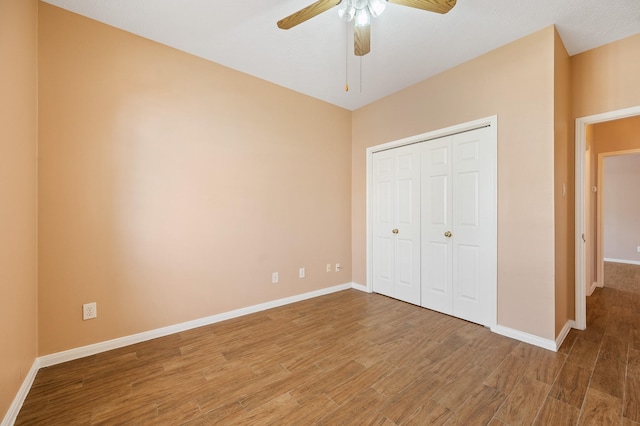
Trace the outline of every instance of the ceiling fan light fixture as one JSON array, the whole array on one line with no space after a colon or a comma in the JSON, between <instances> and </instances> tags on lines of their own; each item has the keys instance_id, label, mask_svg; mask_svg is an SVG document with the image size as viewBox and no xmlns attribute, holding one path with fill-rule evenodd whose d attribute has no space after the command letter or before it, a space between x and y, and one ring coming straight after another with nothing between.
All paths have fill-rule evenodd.
<instances>
[{"instance_id":1,"label":"ceiling fan light fixture","mask_svg":"<svg viewBox=\"0 0 640 426\"><path fill-rule=\"evenodd\" d=\"M386 3L390 1L394 3L418 9L445 14L455 6L457 0L316 0L315 2L278 21L277 26L282 29L286 30L298 25L332 8L337 6L339 18L347 23L354 20L354 55L361 57L369 53L371 44L370 31L371 19L380 15L386 7Z\"/></svg>"},{"instance_id":2,"label":"ceiling fan light fixture","mask_svg":"<svg viewBox=\"0 0 640 426\"><path fill-rule=\"evenodd\" d=\"M378 17L384 10L386 6L387 1L385 0L369 0L368 5L369 13L370 13L372 17Z\"/></svg>"},{"instance_id":3,"label":"ceiling fan light fixture","mask_svg":"<svg viewBox=\"0 0 640 426\"><path fill-rule=\"evenodd\" d=\"M368 0L351 0L351 2L355 8L357 10L366 9L368 6Z\"/></svg>"},{"instance_id":4,"label":"ceiling fan light fixture","mask_svg":"<svg viewBox=\"0 0 640 426\"><path fill-rule=\"evenodd\" d=\"M354 18L356 10L353 5L351 0L342 0L338 7L338 14L341 19L346 22L350 22Z\"/></svg>"},{"instance_id":5,"label":"ceiling fan light fixture","mask_svg":"<svg viewBox=\"0 0 640 426\"><path fill-rule=\"evenodd\" d=\"M370 25L370 15L368 9L364 8L365 9L357 9L356 12L355 17L355 21L354 23L356 27L366 27Z\"/></svg>"}]
</instances>

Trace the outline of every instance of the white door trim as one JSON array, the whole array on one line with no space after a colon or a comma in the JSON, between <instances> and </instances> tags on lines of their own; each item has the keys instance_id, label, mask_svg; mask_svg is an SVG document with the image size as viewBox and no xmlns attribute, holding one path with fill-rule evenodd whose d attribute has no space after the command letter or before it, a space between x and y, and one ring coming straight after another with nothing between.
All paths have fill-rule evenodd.
<instances>
[{"instance_id":1,"label":"white door trim","mask_svg":"<svg viewBox=\"0 0 640 426\"><path fill-rule=\"evenodd\" d=\"M491 129L492 139L497 142L497 115L484 118L417 135L367 148L366 153L366 275L366 292L372 292L373 263L372 234L373 230L372 217L373 196L372 192L373 184L373 153L397 147L421 142L439 138L487 126ZM496 288L491 294L490 301L491 322L485 325L489 327L494 327L497 323L497 283ZM496 202L492 202L493 210L494 229L497 230L497 183L493 189L493 198ZM494 182L497 182L497 159L494 165L493 176Z\"/></svg>"},{"instance_id":2,"label":"white door trim","mask_svg":"<svg viewBox=\"0 0 640 426\"><path fill-rule=\"evenodd\" d=\"M586 329L586 292L587 284L591 287L591 283L584 282L586 278L585 269L587 264L586 260L585 243L583 239L585 231L585 210L586 160L585 156L586 148L586 126L588 125L640 115L640 106L628 108L584 117L576 118L575 139L575 207L576 214L575 221L575 316L575 328L582 330Z\"/></svg>"}]
</instances>

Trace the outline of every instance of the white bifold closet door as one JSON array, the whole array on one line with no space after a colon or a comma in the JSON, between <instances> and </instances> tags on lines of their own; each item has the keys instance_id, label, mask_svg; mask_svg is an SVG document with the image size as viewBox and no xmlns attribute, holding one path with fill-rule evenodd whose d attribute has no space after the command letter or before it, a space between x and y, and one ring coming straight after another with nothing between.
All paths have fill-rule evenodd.
<instances>
[{"instance_id":1,"label":"white bifold closet door","mask_svg":"<svg viewBox=\"0 0 640 426\"><path fill-rule=\"evenodd\" d=\"M373 290L378 293L411 303L419 305L421 300L420 229L420 144L415 144L373 153L373 279Z\"/></svg>"},{"instance_id":2,"label":"white bifold closet door","mask_svg":"<svg viewBox=\"0 0 640 426\"><path fill-rule=\"evenodd\" d=\"M421 251L421 306L481 324L489 324L492 311L491 292L495 290L496 255L495 250L495 226L492 221L495 202L493 187L493 163L495 156L490 149L486 149L490 141L490 133L487 127L427 142L421 144L421 220L422 228Z\"/></svg>"}]
</instances>

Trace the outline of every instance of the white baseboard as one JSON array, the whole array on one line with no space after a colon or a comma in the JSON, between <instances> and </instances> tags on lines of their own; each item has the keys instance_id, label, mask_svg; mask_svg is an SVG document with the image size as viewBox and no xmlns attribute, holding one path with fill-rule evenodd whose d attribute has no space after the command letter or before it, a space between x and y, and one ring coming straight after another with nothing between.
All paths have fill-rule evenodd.
<instances>
[{"instance_id":1,"label":"white baseboard","mask_svg":"<svg viewBox=\"0 0 640 426\"><path fill-rule=\"evenodd\" d=\"M366 286L360 284L354 283L352 283L352 287L350 288L364 292L370 293L367 288Z\"/></svg>"},{"instance_id":2,"label":"white baseboard","mask_svg":"<svg viewBox=\"0 0 640 426\"><path fill-rule=\"evenodd\" d=\"M280 299L203 318L127 336L72 349L40 357L39 364L42 368L81 358L114 349L142 342L180 332L204 326L277 307L340 291L354 288L353 282L318 290L298 295Z\"/></svg>"},{"instance_id":3,"label":"white baseboard","mask_svg":"<svg viewBox=\"0 0 640 426\"><path fill-rule=\"evenodd\" d=\"M0 425L3 426L13 426L25 400L29 392L40 367L39 360L40 359L36 358L25 378L6 414Z\"/></svg>"},{"instance_id":4,"label":"white baseboard","mask_svg":"<svg viewBox=\"0 0 640 426\"><path fill-rule=\"evenodd\" d=\"M568 320L565 324L555 340L541 338L541 337L517 330L511 328L498 325L491 328L492 331L505 336L555 352L559 349L570 330L575 327L575 320Z\"/></svg>"},{"instance_id":5,"label":"white baseboard","mask_svg":"<svg viewBox=\"0 0 640 426\"><path fill-rule=\"evenodd\" d=\"M574 320L568 320L567 322L562 329L556 339L555 344L555 348L556 353L557 351L560 347L565 339L567 335L572 328L576 328L576 324Z\"/></svg>"},{"instance_id":6,"label":"white baseboard","mask_svg":"<svg viewBox=\"0 0 640 426\"><path fill-rule=\"evenodd\" d=\"M587 291L587 296L591 296L597 287L599 287L598 283L597 282L593 282L591 286Z\"/></svg>"},{"instance_id":7,"label":"white baseboard","mask_svg":"<svg viewBox=\"0 0 640 426\"><path fill-rule=\"evenodd\" d=\"M9 426L13 425L27 396L39 369L103 352L165 336L203 326L293 303L353 288L359 290L365 287L352 283L343 284L268 302L207 317L170 326L89 345L36 358L31 368L12 403L0 426Z\"/></svg>"},{"instance_id":8,"label":"white baseboard","mask_svg":"<svg viewBox=\"0 0 640 426\"><path fill-rule=\"evenodd\" d=\"M348 283L272 301L211 316L170 326L81 347L40 357L36 359L13 402L8 412L0 426L10 426L14 423L39 369L137 343L207 325L293 303L348 289L368 292L367 287L356 283ZM565 326L555 341L499 325L492 326L490 331L530 344L553 351L557 351L573 324L570 320Z\"/></svg>"},{"instance_id":9,"label":"white baseboard","mask_svg":"<svg viewBox=\"0 0 640 426\"><path fill-rule=\"evenodd\" d=\"M604 261L607 262L619 263L626 264L636 265L640 265L640 261L632 260L618 259L608 258L604 258Z\"/></svg>"},{"instance_id":10,"label":"white baseboard","mask_svg":"<svg viewBox=\"0 0 640 426\"><path fill-rule=\"evenodd\" d=\"M538 336L521 331L517 330L507 327L499 325L494 325L496 326L491 327L491 331L504 336L508 337L552 351L557 351L556 345L556 341L549 339L542 338Z\"/></svg>"}]
</instances>

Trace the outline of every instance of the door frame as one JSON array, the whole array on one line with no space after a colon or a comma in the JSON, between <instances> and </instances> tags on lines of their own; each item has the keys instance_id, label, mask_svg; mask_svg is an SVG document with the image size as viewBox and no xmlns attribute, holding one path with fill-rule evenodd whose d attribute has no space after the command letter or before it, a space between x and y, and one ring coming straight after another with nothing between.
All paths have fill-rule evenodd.
<instances>
[{"instance_id":1,"label":"door frame","mask_svg":"<svg viewBox=\"0 0 640 426\"><path fill-rule=\"evenodd\" d=\"M373 292L373 237L373 215L372 211L373 205L373 153L381 151L440 138L484 127L490 127L494 151L496 155L492 170L494 183L493 188L492 217L494 229L496 230L496 248L497 246L497 129L498 119L497 115L491 116L420 134L366 148L366 284L365 291L369 293ZM485 326L492 328L497 324L497 273L496 282L490 298L491 321ZM496 249L496 261L497 259L497 247Z\"/></svg>"},{"instance_id":2,"label":"door frame","mask_svg":"<svg viewBox=\"0 0 640 426\"><path fill-rule=\"evenodd\" d=\"M586 268L587 264L586 253L586 244L584 237L586 230L585 216L586 208L586 146L586 129L588 125L621 119L640 115L640 106L636 106L589 116L581 117L576 119L575 130L575 210L576 214L575 221L575 315L574 328L581 330L586 329L586 302L587 286L591 287L592 283L586 283Z\"/></svg>"}]
</instances>

